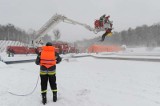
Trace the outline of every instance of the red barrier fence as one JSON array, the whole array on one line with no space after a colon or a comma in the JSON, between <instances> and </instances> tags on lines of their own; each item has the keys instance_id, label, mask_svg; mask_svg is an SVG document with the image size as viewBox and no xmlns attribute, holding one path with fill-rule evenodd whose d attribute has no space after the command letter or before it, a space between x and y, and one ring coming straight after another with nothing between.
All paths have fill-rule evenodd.
<instances>
[{"instance_id":1,"label":"red barrier fence","mask_svg":"<svg viewBox=\"0 0 160 106\"><path fill-rule=\"evenodd\" d=\"M21 46L8 46L7 48L7 52L10 52L16 54L28 54L29 52L27 47Z\"/></svg>"},{"instance_id":2,"label":"red barrier fence","mask_svg":"<svg viewBox=\"0 0 160 106\"><path fill-rule=\"evenodd\" d=\"M41 47L35 48L30 48L23 46L9 46L7 47L7 51L8 53L19 54L35 54L40 52L41 51ZM54 49L57 50L55 51L59 53L59 49L58 48Z\"/></svg>"},{"instance_id":3,"label":"red barrier fence","mask_svg":"<svg viewBox=\"0 0 160 106\"><path fill-rule=\"evenodd\" d=\"M105 46L107 45L93 45L88 48L88 52L92 53L105 52L117 52L122 50L123 49L119 46L113 45Z\"/></svg>"}]
</instances>

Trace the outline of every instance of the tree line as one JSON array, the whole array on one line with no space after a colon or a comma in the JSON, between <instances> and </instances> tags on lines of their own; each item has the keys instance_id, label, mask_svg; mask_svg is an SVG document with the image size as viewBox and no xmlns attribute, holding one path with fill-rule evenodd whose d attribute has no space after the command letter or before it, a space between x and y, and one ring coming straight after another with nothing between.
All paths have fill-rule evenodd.
<instances>
[{"instance_id":1,"label":"tree line","mask_svg":"<svg viewBox=\"0 0 160 106\"><path fill-rule=\"evenodd\" d=\"M27 32L24 30L15 26L12 24L9 24L5 25L0 25L0 40L4 40L17 41L22 42L28 44L32 43L32 42L36 36L36 32L35 30L31 30L31 29ZM50 41L51 41L51 37L47 34L43 37L42 38L45 42ZM57 30L53 32L59 31ZM56 33L55 35L57 35ZM59 33L58 34L59 36Z\"/></svg>"},{"instance_id":2,"label":"tree line","mask_svg":"<svg viewBox=\"0 0 160 106\"><path fill-rule=\"evenodd\" d=\"M137 27L134 29L130 28L127 30L122 31L118 33L115 33L113 36L113 40L117 39L116 37L120 38L119 39L119 43L122 44L129 46L142 46L149 47L156 46L160 46L160 24L156 24L149 26L145 25Z\"/></svg>"},{"instance_id":3,"label":"tree line","mask_svg":"<svg viewBox=\"0 0 160 106\"><path fill-rule=\"evenodd\" d=\"M29 43L29 37L30 37L28 33L25 31L17 27L16 27L12 24L9 24L5 25L0 25L0 40L6 40L19 41L25 43Z\"/></svg>"}]
</instances>

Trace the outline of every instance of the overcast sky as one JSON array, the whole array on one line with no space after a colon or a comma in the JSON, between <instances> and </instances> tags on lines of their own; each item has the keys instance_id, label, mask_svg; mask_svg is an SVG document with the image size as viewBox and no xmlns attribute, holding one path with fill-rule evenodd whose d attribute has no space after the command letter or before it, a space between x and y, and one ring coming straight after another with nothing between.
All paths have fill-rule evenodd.
<instances>
[{"instance_id":1,"label":"overcast sky","mask_svg":"<svg viewBox=\"0 0 160 106\"><path fill-rule=\"evenodd\" d=\"M127 30L129 27L134 28L137 26L145 25L143 24L150 25L160 22L160 0L0 0L0 24L5 25L8 23L10 23L27 31L31 29L37 30L43 25L56 13L64 15L69 18L79 22L87 24L93 27L94 27L94 20L99 18L102 14L110 15L110 20L113 20L113 23L114 31L118 31ZM92 38L97 37L104 33L105 32L101 32L97 34L95 34L91 32L84 28L84 27L61 22L55 28L55 29L59 29L61 33L61 40L66 41L72 41Z\"/></svg>"}]
</instances>

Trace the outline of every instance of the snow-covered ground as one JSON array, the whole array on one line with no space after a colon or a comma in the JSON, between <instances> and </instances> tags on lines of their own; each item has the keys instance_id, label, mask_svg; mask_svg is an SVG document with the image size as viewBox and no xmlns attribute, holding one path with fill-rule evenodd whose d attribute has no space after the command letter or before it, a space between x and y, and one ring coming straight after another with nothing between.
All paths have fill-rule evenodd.
<instances>
[{"instance_id":1,"label":"snow-covered ground","mask_svg":"<svg viewBox=\"0 0 160 106\"><path fill-rule=\"evenodd\" d=\"M142 62L123 60L116 60L98 59L90 57L84 57L82 58L72 58L67 61L63 61L57 65L57 73L58 95L58 100L56 103L52 102L52 95L49 85L48 88L48 92L47 96L48 98L48 102L45 106L107 106L160 106L160 66L158 62ZM0 106L42 106L41 101L40 81L39 80L38 85L33 94L26 96L16 96L9 93L8 92L19 94L27 94L31 92L34 88L36 84L39 74L39 67L34 62L17 64L13 64L7 65L0 61ZM70 55L63 55L64 59L70 57ZM23 57L27 58L26 56Z\"/></svg>"}]
</instances>

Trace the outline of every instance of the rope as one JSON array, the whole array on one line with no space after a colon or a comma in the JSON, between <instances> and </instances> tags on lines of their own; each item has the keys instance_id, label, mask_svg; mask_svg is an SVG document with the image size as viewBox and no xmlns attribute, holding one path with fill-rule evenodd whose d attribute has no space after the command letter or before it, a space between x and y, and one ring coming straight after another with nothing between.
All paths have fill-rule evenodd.
<instances>
[{"instance_id":1,"label":"rope","mask_svg":"<svg viewBox=\"0 0 160 106\"><path fill-rule=\"evenodd\" d=\"M9 93L16 96L26 96L30 95L34 92L37 87L39 79L39 75L37 81L37 82L34 88L30 93L24 94L19 94L13 93L9 91L7 92Z\"/></svg>"}]
</instances>

